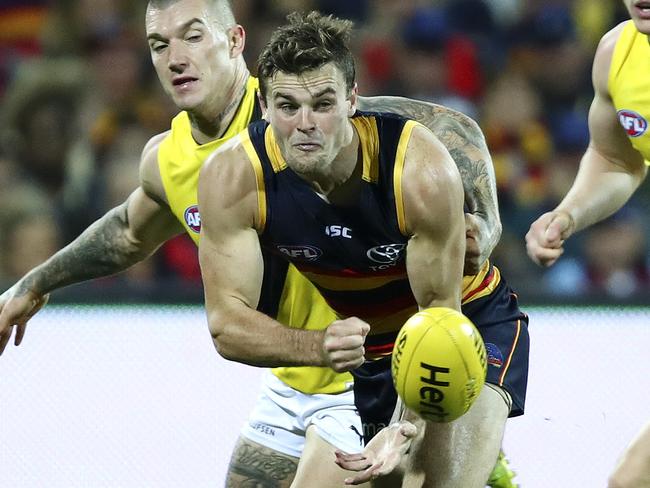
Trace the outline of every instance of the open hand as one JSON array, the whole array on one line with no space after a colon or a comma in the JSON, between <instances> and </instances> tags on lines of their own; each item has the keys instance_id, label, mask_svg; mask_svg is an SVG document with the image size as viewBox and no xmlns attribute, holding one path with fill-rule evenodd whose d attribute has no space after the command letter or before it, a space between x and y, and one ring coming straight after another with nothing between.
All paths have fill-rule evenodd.
<instances>
[{"instance_id":1,"label":"open hand","mask_svg":"<svg viewBox=\"0 0 650 488\"><path fill-rule=\"evenodd\" d=\"M0 354L2 354L11 337L14 325L16 328L16 332L14 342L15 346L19 346L24 336L27 322L46 304L49 298L49 294L43 295L39 295L29 290L23 291L16 285L0 295Z\"/></svg>"},{"instance_id":2,"label":"open hand","mask_svg":"<svg viewBox=\"0 0 650 488\"><path fill-rule=\"evenodd\" d=\"M358 474L345 480L345 485L358 485L391 473L399 466L404 456L408 451L417 432L416 426L404 419L381 430L368 444L362 453L352 454L347 454L337 450L335 463L343 469L358 472Z\"/></svg>"}]
</instances>

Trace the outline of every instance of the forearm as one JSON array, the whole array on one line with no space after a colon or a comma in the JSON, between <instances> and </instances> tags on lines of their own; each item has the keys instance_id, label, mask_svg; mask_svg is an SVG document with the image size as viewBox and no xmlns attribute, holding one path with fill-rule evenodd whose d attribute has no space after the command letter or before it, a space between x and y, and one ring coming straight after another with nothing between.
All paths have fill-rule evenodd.
<instances>
[{"instance_id":1,"label":"forearm","mask_svg":"<svg viewBox=\"0 0 650 488\"><path fill-rule=\"evenodd\" d=\"M224 314L217 311L208 311L208 318L210 330L217 350L221 356L227 359L259 367L308 366L326 366L323 356L322 347L324 335L324 331L296 329L285 326L269 317L261 313L242 305L241 310Z\"/></svg>"},{"instance_id":2,"label":"forearm","mask_svg":"<svg viewBox=\"0 0 650 488\"><path fill-rule=\"evenodd\" d=\"M85 230L81 235L42 264L31 271L16 284L17 293L32 291L38 294L45 294L68 285L95 278L107 276L124 270L143 259L156 248L147 249L130 235L126 203L113 209Z\"/></svg>"},{"instance_id":3,"label":"forearm","mask_svg":"<svg viewBox=\"0 0 650 488\"><path fill-rule=\"evenodd\" d=\"M636 172L628 171L604 158L591 146L584 155L576 178L569 192L555 210L567 212L571 215L574 227L573 232L581 230L610 216L623 206L630 198L642 182L645 176L645 167Z\"/></svg>"}]
</instances>

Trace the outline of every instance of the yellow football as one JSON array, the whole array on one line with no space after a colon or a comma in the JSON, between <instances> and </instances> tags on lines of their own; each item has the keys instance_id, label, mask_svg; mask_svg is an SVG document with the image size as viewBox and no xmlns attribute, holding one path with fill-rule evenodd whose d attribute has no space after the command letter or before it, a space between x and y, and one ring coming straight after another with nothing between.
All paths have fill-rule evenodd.
<instances>
[{"instance_id":1,"label":"yellow football","mask_svg":"<svg viewBox=\"0 0 650 488\"><path fill-rule=\"evenodd\" d=\"M394 385L404 404L424 418L436 422L451 422L466 413L480 393L485 381L487 367L485 346L480 334L472 322L464 315L452 309L443 307L435 307L420 311L407 320L399 332L393 349L391 368Z\"/></svg>"}]
</instances>

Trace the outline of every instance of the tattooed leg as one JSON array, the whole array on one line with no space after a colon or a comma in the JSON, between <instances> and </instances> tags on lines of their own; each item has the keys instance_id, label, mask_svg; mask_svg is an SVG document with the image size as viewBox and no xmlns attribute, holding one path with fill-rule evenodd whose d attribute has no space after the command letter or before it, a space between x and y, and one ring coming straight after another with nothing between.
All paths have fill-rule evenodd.
<instances>
[{"instance_id":1,"label":"tattooed leg","mask_svg":"<svg viewBox=\"0 0 650 488\"><path fill-rule=\"evenodd\" d=\"M256 443L240 435L231 459L226 481L226 488L289 488L295 475L298 464L298 458L287 455Z\"/></svg>"}]
</instances>

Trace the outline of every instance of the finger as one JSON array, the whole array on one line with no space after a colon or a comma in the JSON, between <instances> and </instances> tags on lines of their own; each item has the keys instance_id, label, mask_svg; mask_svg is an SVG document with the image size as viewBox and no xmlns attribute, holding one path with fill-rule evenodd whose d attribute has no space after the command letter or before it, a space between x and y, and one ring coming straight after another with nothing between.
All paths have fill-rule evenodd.
<instances>
[{"instance_id":1,"label":"finger","mask_svg":"<svg viewBox=\"0 0 650 488\"><path fill-rule=\"evenodd\" d=\"M565 230L565 226L559 221L555 218L549 225L546 229L543 235L543 239L547 244L557 246L562 242L562 235Z\"/></svg>"},{"instance_id":2,"label":"finger","mask_svg":"<svg viewBox=\"0 0 650 488\"><path fill-rule=\"evenodd\" d=\"M400 434L409 439L414 437L417 433L417 429L415 425L409 422L405 422L400 425Z\"/></svg>"},{"instance_id":3,"label":"finger","mask_svg":"<svg viewBox=\"0 0 650 488\"><path fill-rule=\"evenodd\" d=\"M544 265L550 261L556 261L564 252L564 248L550 248L538 247L532 250L532 256L534 260L540 264Z\"/></svg>"},{"instance_id":4,"label":"finger","mask_svg":"<svg viewBox=\"0 0 650 488\"><path fill-rule=\"evenodd\" d=\"M372 480L378 477L379 475L378 471L380 470L384 463L378 463L370 467L363 472L355 476L344 480L345 484L350 485L356 485L364 483Z\"/></svg>"},{"instance_id":5,"label":"finger","mask_svg":"<svg viewBox=\"0 0 650 488\"><path fill-rule=\"evenodd\" d=\"M8 327L0 336L0 356L4 351L6 346L10 339L12 331L12 327Z\"/></svg>"},{"instance_id":6,"label":"finger","mask_svg":"<svg viewBox=\"0 0 650 488\"><path fill-rule=\"evenodd\" d=\"M17 325L16 334L14 340L14 345L18 347L21 343L23 339L26 329L26 322Z\"/></svg>"},{"instance_id":7,"label":"finger","mask_svg":"<svg viewBox=\"0 0 650 488\"><path fill-rule=\"evenodd\" d=\"M350 461L342 459L335 459L335 463L340 467L348 471L353 471L358 472L366 470L372 464L367 460Z\"/></svg>"},{"instance_id":8,"label":"finger","mask_svg":"<svg viewBox=\"0 0 650 488\"><path fill-rule=\"evenodd\" d=\"M349 461L366 461L369 463L367 456L363 453L345 453L339 450L336 450L335 453L336 458L339 459Z\"/></svg>"},{"instance_id":9,"label":"finger","mask_svg":"<svg viewBox=\"0 0 650 488\"><path fill-rule=\"evenodd\" d=\"M358 335L343 337L327 339L324 345L325 350L329 353L334 354L339 351L344 352L351 352L352 354L359 353L365 341L364 338Z\"/></svg>"},{"instance_id":10,"label":"finger","mask_svg":"<svg viewBox=\"0 0 650 488\"><path fill-rule=\"evenodd\" d=\"M361 335L364 339L366 337L370 330L370 325L366 323L364 323L361 328Z\"/></svg>"},{"instance_id":11,"label":"finger","mask_svg":"<svg viewBox=\"0 0 650 488\"><path fill-rule=\"evenodd\" d=\"M332 361L332 365L331 368L335 371L339 373L351 371L361 366L365 362L365 358L362 357L356 360L344 361Z\"/></svg>"}]
</instances>

